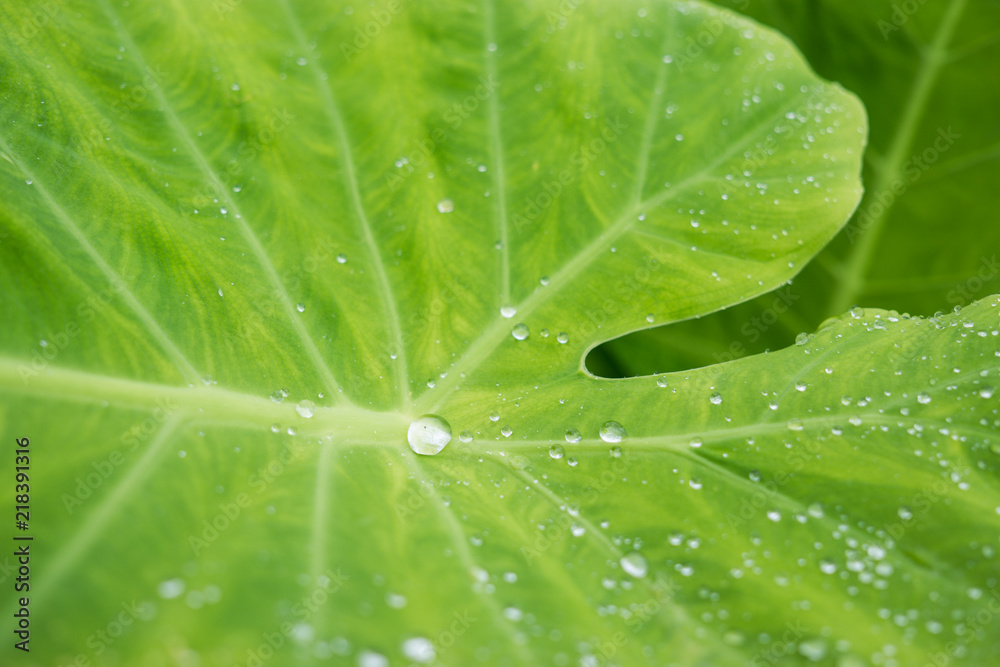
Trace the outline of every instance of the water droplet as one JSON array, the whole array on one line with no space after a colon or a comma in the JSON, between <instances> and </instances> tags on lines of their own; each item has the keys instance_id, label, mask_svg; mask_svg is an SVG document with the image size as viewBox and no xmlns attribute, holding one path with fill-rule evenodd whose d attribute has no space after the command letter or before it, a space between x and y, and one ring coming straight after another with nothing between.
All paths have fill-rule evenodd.
<instances>
[{"instance_id":1,"label":"water droplet","mask_svg":"<svg viewBox=\"0 0 1000 667\"><path fill-rule=\"evenodd\" d=\"M443 199L437 203L437 210L441 213L451 213L454 209L454 204L452 200L448 199Z\"/></svg>"},{"instance_id":2,"label":"water droplet","mask_svg":"<svg viewBox=\"0 0 1000 667\"><path fill-rule=\"evenodd\" d=\"M560 459L564 456L564 448L560 445L556 444L549 447L549 456L552 458L557 460Z\"/></svg>"},{"instance_id":3,"label":"water droplet","mask_svg":"<svg viewBox=\"0 0 1000 667\"><path fill-rule=\"evenodd\" d=\"M614 458L620 458L622 455L622 451L621 447L617 446L613 446L609 451L610 455Z\"/></svg>"},{"instance_id":4,"label":"water droplet","mask_svg":"<svg viewBox=\"0 0 1000 667\"><path fill-rule=\"evenodd\" d=\"M305 304L303 303L298 303L296 306L296 310L301 313L304 312L305 308Z\"/></svg>"},{"instance_id":5,"label":"water droplet","mask_svg":"<svg viewBox=\"0 0 1000 667\"><path fill-rule=\"evenodd\" d=\"M991 387L984 387L979 391L979 395L983 398L990 399L994 394L994 389Z\"/></svg>"},{"instance_id":6,"label":"water droplet","mask_svg":"<svg viewBox=\"0 0 1000 667\"><path fill-rule=\"evenodd\" d=\"M423 455L434 455L440 452L451 440L451 427L445 420L433 415L425 415L410 424L407 434L408 443L415 453Z\"/></svg>"},{"instance_id":7,"label":"water droplet","mask_svg":"<svg viewBox=\"0 0 1000 667\"><path fill-rule=\"evenodd\" d=\"M367 650L359 652L358 657L358 667L389 667L389 660L382 654Z\"/></svg>"},{"instance_id":8,"label":"water droplet","mask_svg":"<svg viewBox=\"0 0 1000 667\"><path fill-rule=\"evenodd\" d=\"M460 442L467 443L473 441L473 436L472 432L467 430L463 430L459 435Z\"/></svg>"},{"instance_id":9,"label":"water droplet","mask_svg":"<svg viewBox=\"0 0 1000 667\"><path fill-rule=\"evenodd\" d=\"M651 313L647 315L645 319L646 319L647 323L653 323L655 320L655 316Z\"/></svg>"},{"instance_id":10,"label":"water droplet","mask_svg":"<svg viewBox=\"0 0 1000 667\"><path fill-rule=\"evenodd\" d=\"M771 510L766 513L767 518L773 522L777 522L781 520L781 513L775 510Z\"/></svg>"},{"instance_id":11,"label":"water droplet","mask_svg":"<svg viewBox=\"0 0 1000 667\"><path fill-rule=\"evenodd\" d=\"M623 556L619 561L622 568L626 573L635 578L641 578L645 577L648 571L648 565L646 560L641 554L633 551Z\"/></svg>"},{"instance_id":12,"label":"water droplet","mask_svg":"<svg viewBox=\"0 0 1000 667\"><path fill-rule=\"evenodd\" d=\"M307 419L314 417L316 405L311 401L307 400L301 400L296 406L296 412L302 417Z\"/></svg>"},{"instance_id":13,"label":"water droplet","mask_svg":"<svg viewBox=\"0 0 1000 667\"><path fill-rule=\"evenodd\" d=\"M818 638L810 638L801 642L798 647L799 653L811 661L818 662L824 659L827 653L827 646L825 640Z\"/></svg>"},{"instance_id":14,"label":"water droplet","mask_svg":"<svg viewBox=\"0 0 1000 667\"><path fill-rule=\"evenodd\" d=\"M852 318L856 319L860 319L864 317L865 312L863 308L856 306L850 310L850 314Z\"/></svg>"},{"instance_id":15,"label":"water droplet","mask_svg":"<svg viewBox=\"0 0 1000 667\"><path fill-rule=\"evenodd\" d=\"M668 383L666 379L667 378L659 377L656 382L658 386L659 387L664 388L668 386Z\"/></svg>"},{"instance_id":16,"label":"water droplet","mask_svg":"<svg viewBox=\"0 0 1000 667\"><path fill-rule=\"evenodd\" d=\"M905 521L907 521L913 518L913 513L909 508L905 507L900 507L897 511L898 516Z\"/></svg>"},{"instance_id":17,"label":"water droplet","mask_svg":"<svg viewBox=\"0 0 1000 667\"><path fill-rule=\"evenodd\" d=\"M710 397L710 402L715 405L718 405L722 403L722 396L718 393L713 393Z\"/></svg>"},{"instance_id":18,"label":"water droplet","mask_svg":"<svg viewBox=\"0 0 1000 667\"><path fill-rule=\"evenodd\" d=\"M579 431L571 428L565 432L565 438L568 443L579 443L582 437Z\"/></svg>"},{"instance_id":19,"label":"water droplet","mask_svg":"<svg viewBox=\"0 0 1000 667\"><path fill-rule=\"evenodd\" d=\"M490 413L488 417L490 421L495 422L499 420L500 416L498 412L494 411Z\"/></svg>"},{"instance_id":20,"label":"water droplet","mask_svg":"<svg viewBox=\"0 0 1000 667\"><path fill-rule=\"evenodd\" d=\"M820 562L820 569L823 573L828 574L833 574L836 572L837 568L835 564L832 560L826 559L822 559Z\"/></svg>"},{"instance_id":21,"label":"water droplet","mask_svg":"<svg viewBox=\"0 0 1000 667\"><path fill-rule=\"evenodd\" d=\"M506 425L501 428L501 434L505 437L510 437L512 434L512 428Z\"/></svg>"},{"instance_id":22,"label":"water droplet","mask_svg":"<svg viewBox=\"0 0 1000 667\"><path fill-rule=\"evenodd\" d=\"M599 432L599 435L602 440L608 443L620 443L626 436L626 432L624 427L616 421L609 421L604 423Z\"/></svg>"},{"instance_id":23,"label":"water droplet","mask_svg":"<svg viewBox=\"0 0 1000 667\"><path fill-rule=\"evenodd\" d=\"M922 392L923 393L918 394L917 399L918 403L926 405L930 403L932 399L930 395Z\"/></svg>"},{"instance_id":24,"label":"water droplet","mask_svg":"<svg viewBox=\"0 0 1000 667\"><path fill-rule=\"evenodd\" d=\"M348 260L346 254L342 253L339 253L336 258L336 261L340 264L345 264Z\"/></svg>"},{"instance_id":25,"label":"water droplet","mask_svg":"<svg viewBox=\"0 0 1000 667\"><path fill-rule=\"evenodd\" d=\"M803 332L797 335L795 340L795 344L799 346L806 344L809 340L809 335Z\"/></svg>"},{"instance_id":26,"label":"water droplet","mask_svg":"<svg viewBox=\"0 0 1000 667\"><path fill-rule=\"evenodd\" d=\"M503 317L508 319L514 317L517 311L515 307L509 305L505 305L500 308L500 313Z\"/></svg>"},{"instance_id":27,"label":"water droplet","mask_svg":"<svg viewBox=\"0 0 1000 667\"><path fill-rule=\"evenodd\" d=\"M512 336L517 340L526 340L529 336L529 331L528 326L522 323L517 323L519 324L515 325L512 331Z\"/></svg>"},{"instance_id":28,"label":"water droplet","mask_svg":"<svg viewBox=\"0 0 1000 667\"><path fill-rule=\"evenodd\" d=\"M689 443L690 447L695 448L700 448L703 444L702 438L696 436L691 439Z\"/></svg>"},{"instance_id":29,"label":"water droplet","mask_svg":"<svg viewBox=\"0 0 1000 667\"><path fill-rule=\"evenodd\" d=\"M183 581L175 578L161 582L157 588L158 594L165 599L173 599L178 597L185 591L185 585Z\"/></svg>"},{"instance_id":30,"label":"water droplet","mask_svg":"<svg viewBox=\"0 0 1000 667\"><path fill-rule=\"evenodd\" d=\"M414 637L405 640L402 644L402 650L405 656L411 660L418 663L427 663L431 662L435 659L436 655L434 647L431 641L422 637Z\"/></svg>"},{"instance_id":31,"label":"water droplet","mask_svg":"<svg viewBox=\"0 0 1000 667\"><path fill-rule=\"evenodd\" d=\"M561 344L566 344L569 340L569 335L565 332L560 332L557 336L557 341Z\"/></svg>"}]
</instances>

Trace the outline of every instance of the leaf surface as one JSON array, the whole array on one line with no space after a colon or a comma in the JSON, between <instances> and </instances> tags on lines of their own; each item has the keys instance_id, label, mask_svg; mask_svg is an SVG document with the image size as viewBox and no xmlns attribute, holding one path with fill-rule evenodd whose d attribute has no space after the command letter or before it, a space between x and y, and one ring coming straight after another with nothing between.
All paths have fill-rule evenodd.
<instances>
[{"instance_id":1,"label":"leaf surface","mask_svg":"<svg viewBox=\"0 0 1000 667\"><path fill-rule=\"evenodd\" d=\"M363 664L744 664L755 661L909 664L965 635L959 616L986 608L996 580L997 477L997 300L992 298L952 316L922 321L875 310L844 316L788 350L691 372L618 381L600 380L581 369L586 351L612 336L717 310L785 284L834 236L856 207L867 120L858 99L815 76L786 39L733 13L690 2L609 5L389 4L374 7L248 2L136 6L101 1L32 19L17 8L4 8L3 78L0 141L3 239L0 281L8 324L0 334L0 422L6 439L32 440L33 618L41 631L29 664ZM406 444L410 423L428 413L447 420L454 438L439 455L417 457ZM999 650L987 629L962 645L971 665Z\"/></svg>"}]
</instances>

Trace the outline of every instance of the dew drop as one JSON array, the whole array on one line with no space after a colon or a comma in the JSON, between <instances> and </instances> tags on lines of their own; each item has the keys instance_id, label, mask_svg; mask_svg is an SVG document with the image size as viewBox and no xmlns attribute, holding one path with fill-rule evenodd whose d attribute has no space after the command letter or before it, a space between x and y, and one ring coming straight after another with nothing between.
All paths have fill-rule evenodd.
<instances>
[{"instance_id":1,"label":"dew drop","mask_svg":"<svg viewBox=\"0 0 1000 667\"><path fill-rule=\"evenodd\" d=\"M463 430L459 435L460 442L467 443L473 441L473 436L472 432L467 430Z\"/></svg>"},{"instance_id":2,"label":"dew drop","mask_svg":"<svg viewBox=\"0 0 1000 667\"><path fill-rule=\"evenodd\" d=\"M925 405L930 403L932 399L930 395L922 392L923 393L918 394L917 399L918 402Z\"/></svg>"},{"instance_id":3,"label":"dew drop","mask_svg":"<svg viewBox=\"0 0 1000 667\"><path fill-rule=\"evenodd\" d=\"M520 341L528 338L530 333L526 324L520 323L516 324L512 331L512 335L515 339Z\"/></svg>"},{"instance_id":4,"label":"dew drop","mask_svg":"<svg viewBox=\"0 0 1000 667\"><path fill-rule=\"evenodd\" d=\"M418 663L429 663L435 660L436 654L434 647L431 641L422 637L414 637L405 640L402 644L402 650L405 656L411 660Z\"/></svg>"},{"instance_id":5,"label":"dew drop","mask_svg":"<svg viewBox=\"0 0 1000 667\"><path fill-rule=\"evenodd\" d=\"M301 400L296 406L296 412L303 418L308 419L314 417L316 406L312 401L306 400Z\"/></svg>"},{"instance_id":6,"label":"dew drop","mask_svg":"<svg viewBox=\"0 0 1000 667\"><path fill-rule=\"evenodd\" d=\"M517 311L515 307L509 305L505 305L500 308L500 313L503 317L508 319L514 317Z\"/></svg>"},{"instance_id":7,"label":"dew drop","mask_svg":"<svg viewBox=\"0 0 1000 667\"><path fill-rule=\"evenodd\" d=\"M305 307L304 303L298 303L296 306L296 310L300 313L304 312L305 308Z\"/></svg>"},{"instance_id":8,"label":"dew drop","mask_svg":"<svg viewBox=\"0 0 1000 667\"><path fill-rule=\"evenodd\" d=\"M710 402L715 405L718 405L722 403L722 396L718 393L713 393L710 397Z\"/></svg>"},{"instance_id":9,"label":"dew drop","mask_svg":"<svg viewBox=\"0 0 1000 667\"><path fill-rule=\"evenodd\" d=\"M563 458L564 454L564 450L562 446L557 444L550 446L549 451L549 456L553 459L557 460Z\"/></svg>"},{"instance_id":10,"label":"dew drop","mask_svg":"<svg viewBox=\"0 0 1000 667\"><path fill-rule=\"evenodd\" d=\"M512 434L512 428L506 425L501 428L501 434L505 437L510 437Z\"/></svg>"},{"instance_id":11,"label":"dew drop","mask_svg":"<svg viewBox=\"0 0 1000 667\"><path fill-rule=\"evenodd\" d=\"M452 200L448 199L443 199L438 202L436 206L438 211L441 213L451 213L454 209L454 204Z\"/></svg>"},{"instance_id":12,"label":"dew drop","mask_svg":"<svg viewBox=\"0 0 1000 667\"><path fill-rule=\"evenodd\" d=\"M979 390L979 395L983 398L987 399L991 398L994 394L994 389L991 387L985 387Z\"/></svg>"},{"instance_id":13,"label":"dew drop","mask_svg":"<svg viewBox=\"0 0 1000 667\"><path fill-rule=\"evenodd\" d=\"M569 443L579 443L582 437L579 431L571 428L565 432L565 440Z\"/></svg>"},{"instance_id":14,"label":"dew drop","mask_svg":"<svg viewBox=\"0 0 1000 667\"><path fill-rule=\"evenodd\" d=\"M620 443L626 436L625 428L620 423L613 421L608 421L603 424L599 431L599 435L602 440L608 443Z\"/></svg>"},{"instance_id":15,"label":"dew drop","mask_svg":"<svg viewBox=\"0 0 1000 667\"><path fill-rule=\"evenodd\" d=\"M451 440L451 427L445 420L433 415L425 415L410 424L407 434L408 444L415 453L423 455L434 455L440 452Z\"/></svg>"},{"instance_id":16,"label":"dew drop","mask_svg":"<svg viewBox=\"0 0 1000 667\"><path fill-rule=\"evenodd\" d=\"M569 335L565 332L560 332L557 336L557 341L561 344L566 344L569 340Z\"/></svg>"},{"instance_id":17,"label":"dew drop","mask_svg":"<svg viewBox=\"0 0 1000 667\"><path fill-rule=\"evenodd\" d=\"M346 254L342 253L339 253L336 258L336 261L340 264L344 264L348 261L347 258Z\"/></svg>"},{"instance_id":18,"label":"dew drop","mask_svg":"<svg viewBox=\"0 0 1000 667\"><path fill-rule=\"evenodd\" d=\"M648 565L646 560L642 555L634 551L623 556L619 561L622 568L626 573L635 578L641 578L645 577L648 571Z\"/></svg>"}]
</instances>

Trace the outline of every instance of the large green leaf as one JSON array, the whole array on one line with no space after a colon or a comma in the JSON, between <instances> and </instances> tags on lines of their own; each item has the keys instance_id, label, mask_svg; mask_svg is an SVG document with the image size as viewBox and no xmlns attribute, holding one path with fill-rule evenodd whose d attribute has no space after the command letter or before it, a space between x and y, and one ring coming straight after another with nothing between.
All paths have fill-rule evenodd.
<instances>
[{"instance_id":1,"label":"large green leaf","mask_svg":"<svg viewBox=\"0 0 1000 667\"><path fill-rule=\"evenodd\" d=\"M997 514L997 299L935 321L856 311L786 351L684 374L606 382L581 370L586 350L611 336L712 311L786 283L837 232L857 205L866 120L857 99L812 75L796 49L770 30L699 3L607 4L394 4L363 7L219 0L215 5L51 4L34 16L5 6L0 115L4 328L0 336L4 442L31 437L32 650L29 657L4 644L3 655L25 664L193 665L437 663L468 664L912 664L937 651L979 665L997 651L993 608ZM410 424L426 413L440 415L456 437L438 456L418 457L406 446ZM5 593L5 618L18 607Z\"/></svg>"},{"instance_id":2,"label":"large green leaf","mask_svg":"<svg viewBox=\"0 0 1000 667\"><path fill-rule=\"evenodd\" d=\"M1000 87L985 82L995 81L1000 48L1000 3L995 0L926 2L890 0L817 0L723 1L780 30L794 40L821 75L844 84L864 101L871 118L871 140L865 159L866 197L848 225L792 285L714 316L666 329L643 331L604 347L589 360L595 371L612 376L633 375L705 365L787 345L800 332L813 330L822 320L856 305L896 309L921 316L951 309L1000 290L1000 230L992 196L1000 174L1000 125L995 119Z\"/></svg>"}]
</instances>

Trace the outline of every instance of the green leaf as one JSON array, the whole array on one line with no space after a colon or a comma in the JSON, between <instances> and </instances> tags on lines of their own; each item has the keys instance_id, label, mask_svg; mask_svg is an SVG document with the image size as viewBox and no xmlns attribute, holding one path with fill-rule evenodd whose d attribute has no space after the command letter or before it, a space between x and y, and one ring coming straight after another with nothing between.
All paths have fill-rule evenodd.
<instances>
[{"instance_id":1,"label":"green leaf","mask_svg":"<svg viewBox=\"0 0 1000 667\"><path fill-rule=\"evenodd\" d=\"M1000 291L1000 225L994 225L993 192L1000 175L1000 124L990 121L1000 100L1000 88L980 83L993 79L999 51L1000 4L993 2L926 2L818 0L814 2L726 0L722 2L788 34L822 76L841 83L861 97L871 117L871 141L865 156L866 197L852 219L832 243L788 287L708 318L683 323L675 328L642 332L603 347L588 361L599 375L624 376L702 366L788 345L798 332L813 330L822 321L855 305L895 309L921 316L946 311Z\"/></svg>"},{"instance_id":2,"label":"green leaf","mask_svg":"<svg viewBox=\"0 0 1000 667\"><path fill-rule=\"evenodd\" d=\"M582 370L583 357L596 343L650 325L701 315L773 289L791 279L845 223L857 204L866 119L856 98L812 74L795 48L771 30L701 3L664 1L650 5L404 3L348 8L308 2L127 5L103 1L31 14L4 7L2 54L0 282L8 324L0 334L0 422L6 443L30 437L32 664L254 665L259 664L681 664L912 664L956 644L969 665L1000 651L989 622L968 623L996 600L997 464L997 298L932 321L858 310L785 351L686 373L610 382ZM406 444L412 423L428 413L448 423L453 439L437 456L416 456ZM7 620L20 606L4 597Z\"/></svg>"}]
</instances>

